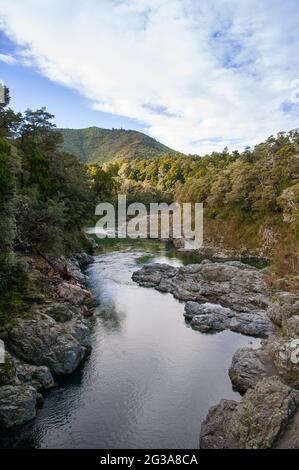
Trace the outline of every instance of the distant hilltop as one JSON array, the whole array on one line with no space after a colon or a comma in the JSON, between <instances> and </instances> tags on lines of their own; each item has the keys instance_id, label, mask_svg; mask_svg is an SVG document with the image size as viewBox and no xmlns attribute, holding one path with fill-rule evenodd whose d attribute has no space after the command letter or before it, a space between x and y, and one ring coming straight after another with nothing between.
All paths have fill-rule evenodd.
<instances>
[{"instance_id":1,"label":"distant hilltop","mask_svg":"<svg viewBox=\"0 0 299 470\"><path fill-rule=\"evenodd\" d=\"M113 130L94 127L80 129L57 129L64 136L63 150L78 156L84 163L103 163L114 158L137 159L142 159L158 157L164 154L172 154L176 156L177 152L143 133L134 130L112 129Z\"/></svg>"}]
</instances>

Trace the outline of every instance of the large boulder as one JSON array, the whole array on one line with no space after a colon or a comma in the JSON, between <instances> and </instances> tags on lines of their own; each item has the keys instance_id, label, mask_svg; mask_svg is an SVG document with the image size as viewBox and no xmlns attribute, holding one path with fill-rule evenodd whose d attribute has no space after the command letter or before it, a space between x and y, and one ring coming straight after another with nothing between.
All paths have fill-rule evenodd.
<instances>
[{"instance_id":1,"label":"large boulder","mask_svg":"<svg viewBox=\"0 0 299 470\"><path fill-rule=\"evenodd\" d=\"M15 386L7 385L0 387L0 427L9 428L25 423L35 417L36 413L37 392L35 388L29 385L19 385Z\"/></svg>"},{"instance_id":2,"label":"large boulder","mask_svg":"<svg viewBox=\"0 0 299 470\"><path fill-rule=\"evenodd\" d=\"M204 333L220 331L227 329L244 334L253 336L266 337L273 333L274 330L271 322L266 316L265 311L243 312L237 313L228 308L209 303L200 304L193 301L188 301L185 306L184 316L191 321L191 326L196 329Z\"/></svg>"},{"instance_id":3,"label":"large boulder","mask_svg":"<svg viewBox=\"0 0 299 470\"><path fill-rule=\"evenodd\" d=\"M254 389L248 391L239 403L226 400L222 400L220 404L210 410L206 419L202 424L200 440L200 448L229 448L252 449L265 449L277 446L290 426L294 423L293 419L299 407L299 392L292 389L281 383L278 377L271 377L260 380Z\"/></svg>"},{"instance_id":4,"label":"large boulder","mask_svg":"<svg viewBox=\"0 0 299 470\"><path fill-rule=\"evenodd\" d=\"M31 364L38 365L45 365L49 367L52 373L57 375L64 374L68 374L74 371L85 355L86 351L90 346L90 326L88 322L82 318L77 318L64 323L58 323L50 317L44 314L34 315L34 318L27 318L19 319L17 323L10 331L8 335L7 342L10 349L16 356Z\"/></svg>"},{"instance_id":5,"label":"large boulder","mask_svg":"<svg viewBox=\"0 0 299 470\"><path fill-rule=\"evenodd\" d=\"M261 379L265 377L277 375L277 372L269 357L269 354L267 350L263 348L256 349L250 348L240 348L235 353L232 359L231 365L229 369L229 375L234 389L243 394L249 389L254 388Z\"/></svg>"}]
</instances>

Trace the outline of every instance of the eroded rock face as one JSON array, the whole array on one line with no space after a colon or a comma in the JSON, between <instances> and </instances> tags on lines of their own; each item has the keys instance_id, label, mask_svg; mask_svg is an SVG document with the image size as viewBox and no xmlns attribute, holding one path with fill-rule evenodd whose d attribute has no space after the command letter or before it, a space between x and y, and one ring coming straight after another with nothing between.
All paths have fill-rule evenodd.
<instances>
[{"instance_id":1,"label":"eroded rock face","mask_svg":"<svg viewBox=\"0 0 299 470\"><path fill-rule=\"evenodd\" d=\"M15 386L8 385L0 387L0 426L3 427L8 428L25 423L35 417L36 413L37 392L35 388L29 385L19 385Z\"/></svg>"},{"instance_id":2,"label":"eroded rock face","mask_svg":"<svg viewBox=\"0 0 299 470\"><path fill-rule=\"evenodd\" d=\"M38 390L45 389L49 389L55 386L55 382L49 369L47 366L38 366L25 363L18 358L13 356L8 352L6 350L5 359L5 363L0 364L0 385L12 385L29 384Z\"/></svg>"},{"instance_id":3,"label":"eroded rock face","mask_svg":"<svg viewBox=\"0 0 299 470\"><path fill-rule=\"evenodd\" d=\"M73 312L68 304L62 303L52 303L47 307L42 310L43 313L53 318L55 321L63 323L72 319L73 315Z\"/></svg>"},{"instance_id":4,"label":"eroded rock face","mask_svg":"<svg viewBox=\"0 0 299 470\"><path fill-rule=\"evenodd\" d=\"M299 295L286 292L282 292L277 294L276 295L276 299L271 302L267 311L268 316L272 322L282 329L282 333L290 338L299 337Z\"/></svg>"},{"instance_id":5,"label":"eroded rock face","mask_svg":"<svg viewBox=\"0 0 299 470\"><path fill-rule=\"evenodd\" d=\"M85 287L85 277L80 270L80 266L89 264L94 259L83 253L79 253L70 262L63 257L50 261L37 257L31 260L37 280L42 276L47 282L49 295L32 295L26 299L35 304L29 316L16 319L14 325L5 335L5 363L0 365L0 426L7 428L24 423L35 416L37 407L43 403L43 392L55 386L52 374L59 375L68 374L74 371L90 348L90 340L91 326L90 321L83 317L92 315L93 300L91 294Z\"/></svg>"},{"instance_id":6,"label":"eroded rock face","mask_svg":"<svg viewBox=\"0 0 299 470\"><path fill-rule=\"evenodd\" d=\"M210 302L229 308L237 312L248 312L266 308L269 303L269 298L263 276L259 270L236 261L221 263L214 263L206 260L199 264L180 267L178 268L161 264L156 264L146 265L140 270L133 274L133 280L140 285L147 287L154 287L158 290L171 293L178 299L187 301Z\"/></svg>"},{"instance_id":7,"label":"eroded rock face","mask_svg":"<svg viewBox=\"0 0 299 470\"><path fill-rule=\"evenodd\" d=\"M229 369L229 375L234 389L243 394L249 389L254 388L260 380L266 377L278 375L273 363L270 360L268 351L263 348L256 349L250 348L240 348L234 354L231 365Z\"/></svg>"},{"instance_id":8,"label":"eroded rock face","mask_svg":"<svg viewBox=\"0 0 299 470\"><path fill-rule=\"evenodd\" d=\"M38 390L42 389L45 390L53 388L55 386L55 382L53 378L49 368L46 366L36 366L24 363L20 361L16 361L16 377L19 382L23 383L27 383L29 384Z\"/></svg>"},{"instance_id":9,"label":"eroded rock face","mask_svg":"<svg viewBox=\"0 0 299 470\"><path fill-rule=\"evenodd\" d=\"M238 404L237 402L230 400L226 400L222 399L219 404L210 408L206 420L202 424L200 439L200 449L226 449L234 447L234 443L230 441L230 437L227 431L227 424L230 420L232 415Z\"/></svg>"},{"instance_id":10,"label":"eroded rock face","mask_svg":"<svg viewBox=\"0 0 299 470\"><path fill-rule=\"evenodd\" d=\"M13 353L18 357L31 364L48 366L52 373L57 375L66 374L73 372L83 358L90 345L90 327L88 322L82 318L77 318L64 323L58 323L50 317L44 314L39 314L33 318L23 319L19 319L16 325L10 330L7 341L8 346Z\"/></svg>"},{"instance_id":11,"label":"eroded rock face","mask_svg":"<svg viewBox=\"0 0 299 470\"><path fill-rule=\"evenodd\" d=\"M62 282L57 288L57 293L59 297L65 301L77 306L91 301L91 295L89 291L78 285L67 282Z\"/></svg>"},{"instance_id":12,"label":"eroded rock face","mask_svg":"<svg viewBox=\"0 0 299 470\"><path fill-rule=\"evenodd\" d=\"M274 363L279 375L283 381L294 388L299 389L299 338L295 339L272 338L269 344L269 349Z\"/></svg>"},{"instance_id":13,"label":"eroded rock face","mask_svg":"<svg viewBox=\"0 0 299 470\"><path fill-rule=\"evenodd\" d=\"M83 284L86 282L86 278L84 274L82 273L79 262L77 259L73 258L67 262L66 269L69 276L73 279L79 283Z\"/></svg>"},{"instance_id":14,"label":"eroded rock face","mask_svg":"<svg viewBox=\"0 0 299 470\"><path fill-rule=\"evenodd\" d=\"M276 377L265 378L258 382L254 389L248 391L239 403L223 400L217 406L212 408L203 424L201 429L200 444L201 448L221 448L264 449L271 448L279 445L279 442L283 437L288 427L292 425L292 419L295 415L299 406L299 392L285 385Z\"/></svg>"}]
</instances>

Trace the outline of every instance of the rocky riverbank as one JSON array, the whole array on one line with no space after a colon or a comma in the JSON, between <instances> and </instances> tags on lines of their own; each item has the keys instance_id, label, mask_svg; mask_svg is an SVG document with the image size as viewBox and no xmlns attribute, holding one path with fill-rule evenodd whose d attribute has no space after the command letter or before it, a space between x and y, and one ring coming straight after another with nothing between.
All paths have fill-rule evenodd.
<instances>
[{"instance_id":1,"label":"rocky riverbank","mask_svg":"<svg viewBox=\"0 0 299 470\"><path fill-rule=\"evenodd\" d=\"M206 419L202 424L200 440L200 448L259 448L282 447L299 448L299 295L282 292L271 293L265 281L265 272L236 261L216 262L206 260L199 264L176 268L171 266L158 264L147 265L133 274L133 280L143 287L153 287L159 291L172 293L177 299L186 302L184 315L193 328L205 333L222 331L226 329L263 338L260 349L243 348L235 352L229 371L232 387L243 395L240 403L224 399L217 405L211 408Z\"/></svg>"},{"instance_id":2,"label":"rocky riverbank","mask_svg":"<svg viewBox=\"0 0 299 470\"><path fill-rule=\"evenodd\" d=\"M193 253L195 252L198 256L204 259L210 259L226 261L235 260L235 261L252 260L259 260L266 263L270 261L270 257L269 254L270 250L268 245L266 242L260 249L249 249L245 246L239 249L233 248L230 249L224 246L216 246L212 241L206 242L199 248L194 250L188 248L188 243L182 238L180 239L171 239L169 240L174 246L178 251L189 251Z\"/></svg>"},{"instance_id":3,"label":"rocky riverbank","mask_svg":"<svg viewBox=\"0 0 299 470\"><path fill-rule=\"evenodd\" d=\"M29 287L24 296L31 307L22 315L16 316L2 334L1 338L5 345L5 363L0 365L0 428L9 428L22 424L35 417L38 408L42 403L45 392L55 386L55 379L60 376L72 373L78 366L90 349L91 317L93 313L93 300L90 292L86 287L86 279L81 269L93 262L93 258L85 253L78 253L68 260L62 257L55 260L48 260L42 256L35 256L27 259L28 267Z\"/></svg>"}]
</instances>

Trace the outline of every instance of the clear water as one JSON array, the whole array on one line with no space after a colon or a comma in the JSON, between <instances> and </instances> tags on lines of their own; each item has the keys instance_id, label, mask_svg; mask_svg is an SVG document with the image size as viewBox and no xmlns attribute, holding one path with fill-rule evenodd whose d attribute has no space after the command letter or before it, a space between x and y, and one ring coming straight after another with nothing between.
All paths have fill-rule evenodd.
<instances>
[{"instance_id":1,"label":"clear water","mask_svg":"<svg viewBox=\"0 0 299 470\"><path fill-rule=\"evenodd\" d=\"M233 354L237 348L251 344L257 345L259 341L228 331L217 334L202 334L191 329L183 317L184 304L174 299L172 295L160 293L154 290L140 287L131 281L131 274L145 262L162 262L180 265L199 261L196 257L177 253L166 245L153 242L122 242L111 241L106 244L94 263L88 270L90 285L96 295L98 303L94 325L92 353L75 373L61 381L58 387L49 394L36 419L18 430L2 436L0 443L2 447L63 448L198 448L200 426L209 408L223 398L239 400L239 395L233 391L228 375L228 369Z\"/></svg>"}]
</instances>

